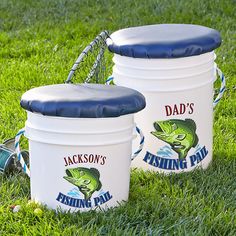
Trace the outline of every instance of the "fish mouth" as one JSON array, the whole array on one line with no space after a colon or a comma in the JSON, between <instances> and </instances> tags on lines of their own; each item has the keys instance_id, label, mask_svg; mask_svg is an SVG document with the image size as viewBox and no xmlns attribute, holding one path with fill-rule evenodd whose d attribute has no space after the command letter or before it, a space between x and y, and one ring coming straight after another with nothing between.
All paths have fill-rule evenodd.
<instances>
[{"instance_id":1,"label":"fish mouth","mask_svg":"<svg viewBox=\"0 0 236 236\"><path fill-rule=\"evenodd\" d=\"M159 125L156 121L154 124L154 129L155 127L156 132L162 133L165 131L161 128L160 123Z\"/></svg>"},{"instance_id":2,"label":"fish mouth","mask_svg":"<svg viewBox=\"0 0 236 236\"><path fill-rule=\"evenodd\" d=\"M73 177L69 169L66 169L66 173L69 177Z\"/></svg>"}]
</instances>

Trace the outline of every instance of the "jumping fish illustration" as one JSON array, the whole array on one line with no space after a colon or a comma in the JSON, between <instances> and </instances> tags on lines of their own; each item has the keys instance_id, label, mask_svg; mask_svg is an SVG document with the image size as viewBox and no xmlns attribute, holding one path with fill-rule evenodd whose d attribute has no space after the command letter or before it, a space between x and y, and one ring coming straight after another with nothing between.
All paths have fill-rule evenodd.
<instances>
[{"instance_id":1,"label":"jumping fish illustration","mask_svg":"<svg viewBox=\"0 0 236 236\"><path fill-rule=\"evenodd\" d=\"M191 119L179 120L181 119L169 119L171 120L161 121L157 121L153 124L156 131L151 132L154 136L163 141L169 144L174 151L178 154L180 160L186 157L189 150L193 147L195 147L198 143L198 137L196 133L196 126L195 122Z\"/></svg>"},{"instance_id":2,"label":"jumping fish illustration","mask_svg":"<svg viewBox=\"0 0 236 236\"><path fill-rule=\"evenodd\" d=\"M97 169L93 168L89 168L77 167L79 168L75 168L67 169L66 172L67 176L62 177L67 180L69 182L78 187L80 192L83 193L86 200L91 198L92 194L96 191L100 190L102 185L99 179L100 175L99 171Z\"/></svg>"}]
</instances>

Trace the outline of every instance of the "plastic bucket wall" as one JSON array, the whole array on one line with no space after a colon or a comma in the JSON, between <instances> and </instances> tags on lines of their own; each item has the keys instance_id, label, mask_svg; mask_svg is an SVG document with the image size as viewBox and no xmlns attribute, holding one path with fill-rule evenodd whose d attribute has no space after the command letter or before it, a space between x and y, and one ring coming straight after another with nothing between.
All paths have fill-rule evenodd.
<instances>
[{"instance_id":1,"label":"plastic bucket wall","mask_svg":"<svg viewBox=\"0 0 236 236\"><path fill-rule=\"evenodd\" d=\"M109 207L117 206L120 202L128 200L130 173L130 165L131 159L133 131L134 125L133 114L112 118L66 118L45 116L29 112L27 112L28 116L26 124L26 129L25 136L29 139L31 192L31 198L36 201L45 204L50 208L74 211L86 211L91 209L100 208L105 209Z\"/></svg>"},{"instance_id":2,"label":"plastic bucket wall","mask_svg":"<svg viewBox=\"0 0 236 236\"><path fill-rule=\"evenodd\" d=\"M215 79L214 52L210 52L202 55L175 59L143 59L126 57L115 54L113 60L115 64L113 70L114 83L117 85L128 87L138 90L145 96L147 105L145 109L135 116L135 121L145 134L145 142L143 150L132 164L133 167L139 167L145 170L152 170L166 173L175 172L190 171L198 167L207 168L212 158L212 143L213 137L212 133L213 115L213 83Z\"/></svg>"}]
</instances>

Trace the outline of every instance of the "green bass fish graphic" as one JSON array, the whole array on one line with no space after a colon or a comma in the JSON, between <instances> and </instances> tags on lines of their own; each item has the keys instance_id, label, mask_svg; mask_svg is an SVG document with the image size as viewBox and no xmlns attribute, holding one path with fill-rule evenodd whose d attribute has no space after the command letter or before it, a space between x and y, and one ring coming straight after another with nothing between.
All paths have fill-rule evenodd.
<instances>
[{"instance_id":1,"label":"green bass fish graphic","mask_svg":"<svg viewBox=\"0 0 236 236\"><path fill-rule=\"evenodd\" d=\"M191 119L180 120L178 119L169 119L171 120L162 121L158 121L154 122L154 128L157 130L150 133L154 135L154 136L163 141L169 144L174 151L179 155L179 159L187 158L186 157L188 152L191 148L196 146L198 143L198 137L196 133L196 126L195 122Z\"/></svg>"},{"instance_id":2,"label":"green bass fish graphic","mask_svg":"<svg viewBox=\"0 0 236 236\"><path fill-rule=\"evenodd\" d=\"M100 190L102 185L99 179L100 175L99 171L97 169L93 168L88 169L90 168L77 167L79 168L75 168L67 169L66 172L67 176L62 177L66 180L79 188L79 191L83 193L86 200L91 198L92 194L96 191Z\"/></svg>"}]
</instances>

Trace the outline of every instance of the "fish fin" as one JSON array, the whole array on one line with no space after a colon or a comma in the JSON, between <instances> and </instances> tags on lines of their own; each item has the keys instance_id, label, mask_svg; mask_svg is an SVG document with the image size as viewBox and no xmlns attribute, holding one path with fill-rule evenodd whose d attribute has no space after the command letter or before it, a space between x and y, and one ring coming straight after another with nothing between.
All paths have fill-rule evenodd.
<instances>
[{"instance_id":1,"label":"fish fin","mask_svg":"<svg viewBox=\"0 0 236 236\"><path fill-rule=\"evenodd\" d=\"M185 121L189 124L190 124L194 131L195 132L196 130L196 123L191 119L185 119ZM197 134L195 133L195 139L193 144L192 147L196 147L197 143L198 145L199 140Z\"/></svg>"},{"instance_id":2,"label":"fish fin","mask_svg":"<svg viewBox=\"0 0 236 236\"><path fill-rule=\"evenodd\" d=\"M100 174L98 170L94 168L90 168L91 173L97 178L99 179L100 178Z\"/></svg>"},{"instance_id":3,"label":"fish fin","mask_svg":"<svg viewBox=\"0 0 236 236\"><path fill-rule=\"evenodd\" d=\"M96 190L99 191L101 189L102 185L100 181L98 182L98 186Z\"/></svg>"},{"instance_id":4,"label":"fish fin","mask_svg":"<svg viewBox=\"0 0 236 236\"><path fill-rule=\"evenodd\" d=\"M185 120L194 131L196 131L197 126L196 128L196 122L195 124L194 120L190 119L185 119Z\"/></svg>"},{"instance_id":5,"label":"fish fin","mask_svg":"<svg viewBox=\"0 0 236 236\"><path fill-rule=\"evenodd\" d=\"M195 139L193 145L193 147L196 147L197 143L198 145L199 140L197 134L195 134Z\"/></svg>"},{"instance_id":6,"label":"fish fin","mask_svg":"<svg viewBox=\"0 0 236 236\"><path fill-rule=\"evenodd\" d=\"M89 200L90 199L92 194L88 192L86 192L82 193L84 194L84 198L85 200Z\"/></svg>"},{"instance_id":7,"label":"fish fin","mask_svg":"<svg viewBox=\"0 0 236 236\"><path fill-rule=\"evenodd\" d=\"M188 153L189 149L181 149L178 153L179 160L180 159L185 159Z\"/></svg>"}]
</instances>

